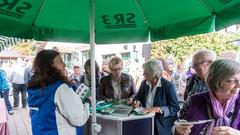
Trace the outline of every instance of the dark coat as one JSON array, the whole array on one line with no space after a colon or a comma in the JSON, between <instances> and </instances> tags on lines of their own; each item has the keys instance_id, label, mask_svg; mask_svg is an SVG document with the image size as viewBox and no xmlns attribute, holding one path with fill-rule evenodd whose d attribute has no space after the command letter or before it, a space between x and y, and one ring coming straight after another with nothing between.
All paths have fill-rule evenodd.
<instances>
[{"instance_id":1,"label":"dark coat","mask_svg":"<svg viewBox=\"0 0 240 135\"><path fill-rule=\"evenodd\" d=\"M161 78L161 87L157 87L154 99L153 106L154 107L159 107L162 109L163 113L164 114L156 113L155 116L155 123L154 121L155 127L155 135L168 135L172 135L172 128L174 124L174 122L177 118L177 114L179 110L180 109L176 92L174 85L169 81L163 78ZM138 100L140 101L142 106L145 107L146 107L146 102L149 90L149 86L146 84L146 80L143 80L141 84L140 88L134 100Z\"/></svg>"},{"instance_id":2,"label":"dark coat","mask_svg":"<svg viewBox=\"0 0 240 135\"><path fill-rule=\"evenodd\" d=\"M96 100L99 100L100 96L99 98L99 94L100 82L101 76L100 72L97 72L96 75L96 79L95 77L96 81ZM83 75L80 77L79 86L82 82L84 84L84 80L86 76L84 75ZM91 83L90 86L86 84L84 85L86 85L91 88Z\"/></svg>"},{"instance_id":3,"label":"dark coat","mask_svg":"<svg viewBox=\"0 0 240 135\"><path fill-rule=\"evenodd\" d=\"M121 81L120 85L122 94L121 99L128 98L134 98L137 92L136 93L136 88L134 84L134 82L132 76L124 73L121 73ZM114 90L112 86L112 79L111 74L107 76L104 76L100 81L100 92L99 94L102 100L107 99L114 99Z\"/></svg>"}]
</instances>

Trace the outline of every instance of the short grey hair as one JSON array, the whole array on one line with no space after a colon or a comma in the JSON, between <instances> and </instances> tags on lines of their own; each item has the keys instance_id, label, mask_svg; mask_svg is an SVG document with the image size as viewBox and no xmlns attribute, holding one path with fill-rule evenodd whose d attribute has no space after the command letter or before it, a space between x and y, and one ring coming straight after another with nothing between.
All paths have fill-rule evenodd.
<instances>
[{"instance_id":1,"label":"short grey hair","mask_svg":"<svg viewBox=\"0 0 240 135\"><path fill-rule=\"evenodd\" d=\"M217 58L217 56L215 52L207 49L203 49L196 51L192 57L194 61L195 60L198 58L198 59L201 58L207 58L212 61L215 61Z\"/></svg>"},{"instance_id":2,"label":"short grey hair","mask_svg":"<svg viewBox=\"0 0 240 135\"><path fill-rule=\"evenodd\" d=\"M122 59L120 57L114 56L110 59L110 60L108 64L110 71L113 67L114 66L120 63L123 64Z\"/></svg>"},{"instance_id":3,"label":"short grey hair","mask_svg":"<svg viewBox=\"0 0 240 135\"><path fill-rule=\"evenodd\" d=\"M216 91L220 88L221 88L224 82L225 81L232 77L233 75L238 74L240 73L240 63L234 60L228 59L221 59L214 61L208 68L208 70L206 76L206 82L208 86L212 91Z\"/></svg>"},{"instance_id":4,"label":"short grey hair","mask_svg":"<svg viewBox=\"0 0 240 135\"><path fill-rule=\"evenodd\" d=\"M151 59L147 61L147 62L143 64L143 69L153 74L154 76L159 77L161 76L163 69L163 67L162 62L154 58L155 59Z\"/></svg>"}]
</instances>

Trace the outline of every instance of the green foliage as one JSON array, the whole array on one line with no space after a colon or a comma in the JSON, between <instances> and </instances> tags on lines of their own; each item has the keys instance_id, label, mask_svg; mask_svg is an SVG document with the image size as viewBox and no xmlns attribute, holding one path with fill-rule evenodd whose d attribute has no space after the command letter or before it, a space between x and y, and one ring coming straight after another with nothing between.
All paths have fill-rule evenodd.
<instances>
[{"instance_id":1,"label":"green foliage","mask_svg":"<svg viewBox=\"0 0 240 135\"><path fill-rule=\"evenodd\" d=\"M218 55L228 50L236 50L236 51L240 50L240 47L232 44L233 43L229 42L237 39L240 39L240 32L235 34L229 34L217 32L213 32L213 33L195 35L193 36L188 36L175 39L165 40L160 41L152 43L152 57L157 57L157 58L161 57L166 59L172 55L174 56L174 59L176 63L180 63L184 62L187 58L190 58L193 53L197 50L205 48L208 49L215 51Z\"/></svg>"},{"instance_id":2,"label":"green foliage","mask_svg":"<svg viewBox=\"0 0 240 135\"><path fill-rule=\"evenodd\" d=\"M15 49L20 52L24 55L29 56L35 55L37 50L37 47L34 41L30 41L26 42L23 42L18 44L13 47Z\"/></svg>"}]
</instances>

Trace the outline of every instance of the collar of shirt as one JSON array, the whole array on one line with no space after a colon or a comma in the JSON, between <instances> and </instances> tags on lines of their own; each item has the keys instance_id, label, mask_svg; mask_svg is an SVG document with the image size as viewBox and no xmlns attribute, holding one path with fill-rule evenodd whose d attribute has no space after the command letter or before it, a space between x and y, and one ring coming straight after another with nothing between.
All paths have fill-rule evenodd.
<instances>
[{"instance_id":1,"label":"collar of shirt","mask_svg":"<svg viewBox=\"0 0 240 135\"><path fill-rule=\"evenodd\" d=\"M112 73L111 76L111 80L115 82L118 82L120 84L122 76L122 72L119 79L120 80L116 80L113 75Z\"/></svg>"},{"instance_id":2,"label":"collar of shirt","mask_svg":"<svg viewBox=\"0 0 240 135\"><path fill-rule=\"evenodd\" d=\"M161 82L162 77L161 76L158 80L157 85L157 87L162 87L162 83ZM146 84L150 87L152 87L152 85L150 81L148 80L147 79Z\"/></svg>"}]
</instances>

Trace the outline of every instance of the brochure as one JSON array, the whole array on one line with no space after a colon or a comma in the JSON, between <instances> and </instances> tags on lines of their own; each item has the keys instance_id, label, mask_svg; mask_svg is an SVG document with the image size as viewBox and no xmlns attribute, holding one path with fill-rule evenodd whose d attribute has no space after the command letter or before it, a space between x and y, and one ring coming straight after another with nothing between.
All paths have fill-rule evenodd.
<instances>
[{"instance_id":1,"label":"brochure","mask_svg":"<svg viewBox=\"0 0 240 135\"><path fill-rule=\"evenodd\" d=\"M90 87L86 86L85 84L81 83L79 87L77 88L76 92L80 97L83 101L84 100L89 97L91 96L91 92Z\"/></svg>"},{"instance_id":2,"label":"brochure","mask_svg":"<svg viewBox=\"0 0 240 135\"><path fill-rule=\"evenodd\" d=\"M111 108L112 107L112 103L111 102L103 101L98 101L96 105L96 109L97 111L107 109L107 108Z\"/></svg>"},{"instance_id":3,"label":"brochure","mask_svg":"<svg viewBox=\"0 0 240 135\"><path fill-rule=\"evenodd\" d=\"M132 111L133 110L131 106L126 105L122 104L118 105L116 105L112 108L116 110L112 112L112 115L115 116L120 116L125 117L130 115Z\"/></svg>"},{"instance_id":4,"label":"brochure","mask_svg":"<svg viewBox=\"0 0 240 135\"><path fill-rule=\"evenodd\" d=\"M113 113L116 109L112 108L106 108L99 111L102 115L103 114L109 115Z\"/></svg>"},{"instance_id":5,"label":"brochure","mask_svg":"<svg viewBox=\"0 0 240 135\"><path fill-rule=\"evenodd\" d=\"M207 119L209 120L205 120L191 121L181 120L175 121L175 123L173 124L178 125L189 125L202 124L210 122L213 122L215 120L213 119Z\"/></svg>"},{"instance_id":6,"label":"brochure","mask_svg":"<svg viewBox=\"0 0 240 135\"><path fill-rule=\"evenodd\" d=\"M148 113L142 111L146 108L142 107L137 107L139 108L135 108L134 111L137 115L144 115Z\"/></svg>"}]
</instances>

